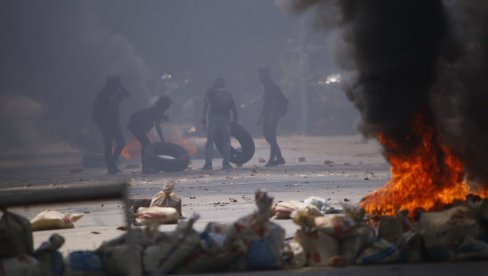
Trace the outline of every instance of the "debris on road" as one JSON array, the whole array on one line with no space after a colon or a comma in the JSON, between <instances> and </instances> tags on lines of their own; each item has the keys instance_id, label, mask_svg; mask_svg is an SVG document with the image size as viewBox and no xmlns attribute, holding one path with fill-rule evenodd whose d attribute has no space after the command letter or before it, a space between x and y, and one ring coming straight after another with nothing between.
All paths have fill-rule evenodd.
<instances>
[{"instance_id":1,"label":"debris on road","mask_svg":"<svg viewBox=\"0 0 488 276\"><path fill-rule=\"evenodd\" d=\"M68 213L64 214L52 209L48 209L40 213L33 218L31 222L32 231L50 230L57 229L61 229L74 228L74 223L81 219L83 216L83 214L76 214L78 213L70 214Z\"/></svg>"}]
</instances>

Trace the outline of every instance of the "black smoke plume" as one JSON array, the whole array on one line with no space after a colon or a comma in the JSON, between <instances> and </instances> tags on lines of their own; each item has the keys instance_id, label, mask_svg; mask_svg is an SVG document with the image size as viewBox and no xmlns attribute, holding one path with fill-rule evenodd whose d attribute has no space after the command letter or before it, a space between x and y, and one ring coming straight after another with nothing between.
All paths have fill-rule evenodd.
<instances>
[{"instance_id":1,"label":"black smoke plume","mask_svg":"<svg viewBox=\"0 0 488 276\"><path fill-rule=\"evenodd\" d=\"M332 0L323 2L336 2L341 8L342 14L341 27L343 40L350 45L351 50L348 56L354 63L354 78L345 91L348 97L360 111L362 118L361 131L367 136L384 135L402 145L406 153L419 142L410 126L413 118L422 113L434 127L441 143L445 143L463 161L468 177L488 188L488 122L488 37L488 5L486 1L436 0ZM323 4L316 1L295 1L294 10L314 9Z\"/></svg>"}]
</instances>

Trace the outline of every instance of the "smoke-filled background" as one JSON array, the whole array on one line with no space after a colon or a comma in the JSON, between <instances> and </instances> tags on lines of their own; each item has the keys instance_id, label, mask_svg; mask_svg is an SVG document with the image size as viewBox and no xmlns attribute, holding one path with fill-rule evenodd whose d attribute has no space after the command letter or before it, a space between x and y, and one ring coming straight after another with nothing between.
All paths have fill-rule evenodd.
<instances>
[{"instance_id":1,"label":"smoke-filled background","mask_svg":"<svg viewBox=\"0 0 488 276\"><path fill-rule=\"evenodd\" d=\"M18 150L29 155L55 143L87 151L98 151L101 147L99 134L91 119L91 109L96 94L108 76L117 75L132 94L131 98L121 104L121 125L125 126L129 114L148 105L158 95L169 94L175 103L170 112L171 123L180 123L190 126L201 119L201 102L204 92L215 78L222 77L239 105L241 122L254 134L259 134L256 122L261 103L262 88L257 77L257 67L268 64L274 78L291 101L290 111L281 125L285 134L354 134L357 115L340 90L338 83L339 69L335 66L332 46L339 33L317 32L312 28L311 13L298 17L289 14L281 1L243 0L167 0L161 1L95 0L75 1L54 0L34 1L0 0L0 151L4 154ZM337 10L329 10L331 17L337 16Z\"/></svg>"},{"instance_id":2,"label":"smoke-filled background","mask_svg":"<svg viewBox=\"0 0 488 276\"><path fill-rule=\"evenodd\" d=\"M340 29L344 52L341 56L345 59L343 63L350 72L350 81L344 87L347 95L361 113L361 131L367 136L377 137L381 134L401 145L405 154L419 142L411 126L415 116L422 114L438 133L440 142L448 145L451 149L463 162L469 177L478 183L488 186L488 171L486 167L488 156L488 95L487 74L488 34L486 30L488 14L488 6L485 1L470 0L466 1L456 0L356 0L324 1L307 0L303 1L287 1L294 11L313 10L318 18L326 18L323 11L328 6L335 6L341 9Z\"/></svg>"}]
</instances>

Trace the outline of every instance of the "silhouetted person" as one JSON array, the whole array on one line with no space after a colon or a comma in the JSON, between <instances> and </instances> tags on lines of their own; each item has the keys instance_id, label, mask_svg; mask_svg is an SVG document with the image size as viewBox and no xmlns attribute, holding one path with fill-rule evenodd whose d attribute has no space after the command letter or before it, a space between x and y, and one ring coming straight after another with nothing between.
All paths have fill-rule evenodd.
<instances>
[{"instance_id":1,"label":"silhouetted person","mask_svg":"<svg viewBox=\"0 0 488 276\"><path fill-rule=\"evenodd\" d=\"M207 130L207 138L205 152L205 163L202 169L205 170L212 170L213 146L217 135L222 135L223 147L223 158L222 169L231 169L232 167L229 162L230 158L231 145L230 144L231 120L231 112L232 114L232 120L237 123L237 112L234 101L230 92L224 89L225 87L225 83L223 79L216 79L212 87L207 90L204 100L204 107L202 123Z\"/></svg>"},{"instance_id":2,"label":"silhouetted person","mask_svg":"<svg viewBox=\"0 0 488 276\"><path fill-rule=\"evenodd\" d=\"M141 156L143 171L148 170L145 166L143 157L145 150L150 143L147 134L154 126L162 143L164 140L160 124L164 121L169 121L168 115L165 114L169 108L173 101L167 96L162 96L158 98L155 104L142 110L136 112L131 115L129 121L127 128L137 139L141 146Z\"/></svg>"},{"instance_id":3,"label":"silhouetted person","mask_svg":"<svg viewBox=\"0 0 488 276\"><path fill-rule=\"evenodd\" d=\"M275 82L271 78L270 69L266 67L261 67L258 72L260 80L264 87L263 102L263 106L258 121L258 125L262 125L263 136L270 146L270 154L269 159L266 165L267 167L285 164L285 161L283 157L279 146L277 142L277 128L279 121L287 112L288 99L283 94L281 90Z\"/></svg>"},{"instance_id":4,"label":"silhouetted person","mask_svg":"<svg viewBox=\"0 0 488 276\"><path fill-rule=\"evenodd\" d=\"M109 174L114 174L122 172L117 167L116 163L125 144L122 131L119 122L119 103L125 98L131 96L123 86L119 77L109 77L101 91L100 90L94 103L92 116L94 121L100 129L103 138L106 164L107 169ZM115 140L115 148L113 143Z\"/></svg>"}]
</instances>

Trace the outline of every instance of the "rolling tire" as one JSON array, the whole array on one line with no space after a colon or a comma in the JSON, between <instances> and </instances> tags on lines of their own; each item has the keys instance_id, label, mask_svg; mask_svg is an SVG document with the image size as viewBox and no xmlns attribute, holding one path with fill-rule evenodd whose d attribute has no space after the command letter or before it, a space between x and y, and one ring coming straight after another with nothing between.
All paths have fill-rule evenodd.
<instances>
[{"instance_id":1,"label":"rolling tire","mask_svg":"<svg viewBox=\"0 0 488 276\"><path fill-rule=\"evenodd\" d=\"M239 142L240 146L240 150L235 148L231 146L231 151L230 162L238 165L242 165L250 160L254 156L255 150L255 145L252 137L243 127L236 123L232 123L231 128L231 137L233 137ZM217 135L215 139L215 143L218 150L222 155L223 149L223 143L221 135Z\"/></svg>"},{"instance_id":2,"label":"rolling tire","mask_svg":"<svg viewBox=\"0 0 488 276\"><path fill-rule=\"evenodd\" d=\"M176 144L170 143L164 143L160 142L151 144L147 147L144 153L143 164L144 167L148 167L154 170L158 171L173 172L177 172L185 170L188 166L190 161L190 157L186 149Z\"/></svg>"}]
</instances>

